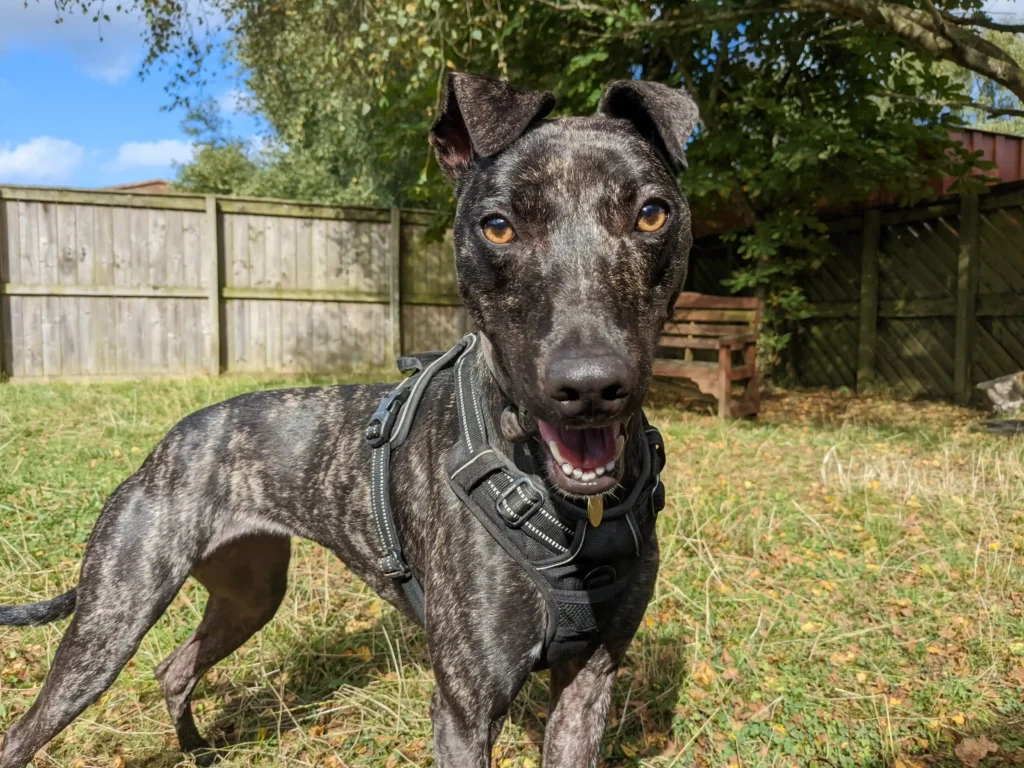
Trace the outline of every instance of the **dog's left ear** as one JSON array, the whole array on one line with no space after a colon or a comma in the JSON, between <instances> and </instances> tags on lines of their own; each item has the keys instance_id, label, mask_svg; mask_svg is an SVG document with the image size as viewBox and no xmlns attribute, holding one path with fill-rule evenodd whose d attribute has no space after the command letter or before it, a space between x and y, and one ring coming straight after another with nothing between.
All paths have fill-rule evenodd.
<instances>
[{"instance_id":1,"label":"dog's left ear","mask_svg":"<svg viewBox=\"0 0 1024 768\"><path fill-rule=\"evenodd\" d=\"M699 120L699 111L694 101L686 91L678 88L672 88L660 83L635 80L623 80L609 84L603 94L597 111L607 116L629 120L639 132L661 150L676 171L686 168L684 148Z\"/></svg>"},{"instance_id":2,"label":"dog's left ear","mask_svg":"<svg viewBox=\"0 0 1024 768\"><path fill-rule=\"evenodd\" d=\"M431 128L430 142L434 149L440 166L452 183L457 184L463 173L476 159L495 155L507 148L522 135L529 125L547 115L555 105L555 97L551 92L525 91L506 82L483 76L464 73L449 73L440 110Z\"/></svg>"}]
</instances>

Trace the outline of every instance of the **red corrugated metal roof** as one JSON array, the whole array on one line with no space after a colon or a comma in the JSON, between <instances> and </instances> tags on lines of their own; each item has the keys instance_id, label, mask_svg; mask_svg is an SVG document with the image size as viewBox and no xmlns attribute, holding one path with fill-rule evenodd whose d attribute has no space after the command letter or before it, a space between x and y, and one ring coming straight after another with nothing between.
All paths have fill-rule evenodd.
<instances>
[{"instance_id":1,"label":"red corrugated metal roof","mask_svg":"<svg viewBox=\"0 0 1024 768\"><path fill-rule=\"evenodd\" d=\"M998 177L1001 183L1024 180L1024 138L983 130L972 129L950 135L952 139L959 140L964 147L973 152L981 151L983 160L994 162L996 167L985 174ZM946 194L954 181L948 178L942 181L941 192Z\"/></svg>"},{"instance_id":2,"label":"red corrugated metal roof","mask_svg":"<svg viewBox=\"0 0 1024 768\"><path fill-rule=\"evenodd\" d=\"M969 150L982 152L982 159L993 162L996 167L989 171L978 171L978 173L998 178L993 183L1005 183L1024 180L1024 138L985 130L970 129L950 134L952 139L961 143ZM693 225L695 238L717 234L745 225L736 208L719 212L708 219L697 218ZM892 204L895 200L883 191L858 203L844 205L840 208L831 206L824 200L820 201L819 209L835 214L844 211L850 213L858 210ZM935 179L933 185L937 196L948 193L954 182L954 178Z\"/></svg>"}]
</instances>

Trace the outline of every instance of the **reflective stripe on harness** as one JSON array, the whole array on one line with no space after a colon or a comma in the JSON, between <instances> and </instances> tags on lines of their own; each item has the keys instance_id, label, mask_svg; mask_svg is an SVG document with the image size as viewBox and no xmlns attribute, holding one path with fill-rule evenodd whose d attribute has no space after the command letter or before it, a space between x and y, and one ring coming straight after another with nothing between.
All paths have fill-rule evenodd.
<instances>
[{"instance_id":1,"label":"reflective stripe on harness","mask_svg":"<svg viewBox=\"0 0 1024 768\"><path fill-rule=\"evenodd\" d=\"M367 439L373 447L371 504L383 552L379 562L384 573L400 583L422 624L424 617L423 589L403 557L390 505L389 494L390 452L406 440L422 396L436 372L454 364L454 382L460 434L459 444L451 453L447 468L451 488L493 537L518 562L537 585L548 606L547 658L554 661L565 648L594 640L614 606L614 598L629 586L665 499L658 477L665 460L660 433L644 421L647 445L641 473L626 499L604 511L604 521L598 529L588 525L586 508L550 494L541 478L521 471L514 462L492 447L475 379L478 336L470 334L383 398L367 429ZM530 465L529 456L523 455L521 465Z\"/></svg>"}]
</instances>

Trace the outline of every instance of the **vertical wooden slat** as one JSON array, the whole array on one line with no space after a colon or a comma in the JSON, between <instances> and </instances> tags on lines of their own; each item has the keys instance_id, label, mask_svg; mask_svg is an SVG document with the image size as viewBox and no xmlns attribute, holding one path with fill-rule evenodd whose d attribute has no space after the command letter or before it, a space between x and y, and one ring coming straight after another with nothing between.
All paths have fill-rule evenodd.
<instances>
[{"instance_id":1,"label":"vertical wooden slat","mask_svg":"<svg viewBox=\"0 0 1024 768\"><path fill-rule=\"evenodd\" d=\"M10 331L12 323L8 316L12 315L10 297L4 296L3 287L11 272L11 250L8 246L8 242L11 237L7 219L6 206L3 197L2 190L0 190L0 382L5 381L8 376L12 374L12 370L8 362L13 356L13 335Z\"/></svg>"},{"instance_id":2,"label":"vertical wooden slat","mask_svg":"<svg viewBox=\"0 0 1024 768\"><path fill-rule=\"evenodd\" d=\"M387 354L395 362L402 354L402 308L401 265L402 250L401 245L401 212L400 208L392 207L391 211L388 255L390 295L390 306L388 343Z\"/></svg>"},{"instance_id":3,"label":"vertical wooden slat","mask_svg":"<svg viewBox=\"0 0 1024 768\"><path fill-rule=\"evenodd\" d=\"M224 341L224 324L222 320L222 289L224 281L225 267L220 241L220 221L216 196L208 194L205 198L205 217L203 225L205 229L205 252L203 261L208 272L207 288L208 288L207 311L210 327L209 369L211 374L218 375L226 369L226 345Z\"/></svg>"},{"instance_id":4,"label":"vertical wooden slat","mask_svg":"<svg viewBox=\"0 0 1024 768\"><path fill-rule=\"evenodd\" d=\"M869 210L864 217L861 269L860 314L858 349L857 388L860 392L870 384L874 376L877 336L878 294L878 255L881 235L880 214L878 210Z\"/></svg>"},{"instance_id":5,"label":"vertical wooden slat","mask_svg":"<svg viewBox=\"0 0 1024 768\"><path fill-rule=\"evenodd\" d=\"M980 220L978 196L973 194L962 196L961 203L957 283L957 302L954 363L954 395L958 403L965 404L969 401L971 381L971 353L975 322L975 301L977 292L979 268L979 240Z\"/></svg>"}]
</instances>

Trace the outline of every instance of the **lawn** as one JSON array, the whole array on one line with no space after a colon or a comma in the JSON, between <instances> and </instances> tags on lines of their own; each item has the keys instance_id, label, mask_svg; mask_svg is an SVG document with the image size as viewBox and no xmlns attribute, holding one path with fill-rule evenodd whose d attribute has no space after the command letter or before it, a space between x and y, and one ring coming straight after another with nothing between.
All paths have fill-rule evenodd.
<instances>
[{"instance_id":1,"label":"lawn","mask_svg":"<svg viewBox=\"0 0 1024 768\"><path fill-rule=\"evenodd\" d=\"M988 436L969 430L978 413L947 406L819 393L781 393L768 400L759 421L725 423L679 403L672 389L655 389L648 412L668 441L667 507L658 524L664 561L655 597L620 674L603 754L609 766L901 766L974 764L983 752L998 747L981 765L1024 763L1024 439ZM321 549L303 542L295 547L288 598L273 623L210 674L195 696L200 728L233 743L223 765L366 766L430 765L428 704L432 680L421 635ZM213 381L0 387L0 603L41 599L73 586L85 539L106 495L136 468L156 441L181 415L239 392L296 382L227 379ZM180 755L151 670L197 625L206 594L191 582L151 632L114 687L37 759L36 766L169 766L191 763ZM64 626L0 631L0 732L32 703ZM547 695L547 676L536 675L520 697L495 753L498 766L538 766Z\"/></svg>"}]
</instances>

